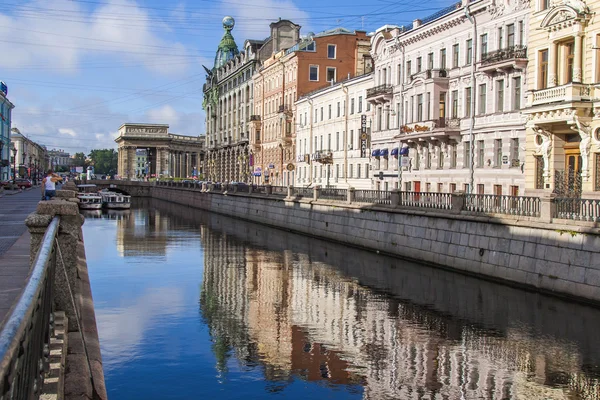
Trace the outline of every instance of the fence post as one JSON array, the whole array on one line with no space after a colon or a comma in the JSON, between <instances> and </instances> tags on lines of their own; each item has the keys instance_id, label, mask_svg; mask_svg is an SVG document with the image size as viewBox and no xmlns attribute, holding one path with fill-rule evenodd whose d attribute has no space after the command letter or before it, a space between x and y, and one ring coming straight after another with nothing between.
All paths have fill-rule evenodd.
<instances>
[{"instance_id":1,"label":"fence post","mask_svg":"<svg viewBox=\"0 0 600 400\"><path fill-rule=\"evenodd\" d=\"M267 184L266 186L265 184L265 193L267 196L272 194L272 186L271 184Z\"/></svg>"},{"instance_id":2,"label":"fence post","mask_svg":"<svg viewBox=\"0 0 600 400\"><path fill-rule=\"evenodd\" d=\"M236 184L237 185L232 185L233 187L233 193L237 193L238 189L238 185Z\"/></svg>"},{"instance_id":3,"label":"fence post","mask_svg":"<svg viewBox=\"0 0 600 400\"><path fill-rule=\"evenodd\" d=\"M251 183L248 187L248 193L251 194L253 193L253 186Z\"/></svg>"},{"instance_id":4,"label":"fence post","mask_svg":"<svg viewBox=\"0 0 600 400\"><path fill-rule=\"evenodd\" d=\"M392 207L396 207L399 206L401 193L400 189L392 189L391 191L390 198L390 202Z\"/></svg>"},{"instance_id":5,"label":"fence post","mask_svg":"<svg viewBox=\"0 0 600 400\"><path fill-rule=\"evenodd\" d=\"M556 215L556 204L554 200L556 195L552 193L544 193L540 198L540 220L543 222L551 222Z\"/></svg>"},{"instance_id":6,"label":"fence post","mask_svg":"<svg viewBox=\"0 0 600 400\"><path fill-rule=\"evenodd\" d=\"M354 202L355 198L355 188L353 187L349 187L347 190L347 203L351 204L352 203Z\"/></svg>"},{"instance_id":7,"label":"fence post","mask_svg":"<svg viewBox=\"0 0 600 400\"><path fill-rule=\"evenodd\" d=\"M319 200L318 199L320 194L321 188L321 186L315 186L313 189L313 201Z\"/></svg>"},{"instance_id":8,"label":"fence post","mask_svg":"<svg viewBox=\"0 0 600 400\"><path fill-rule=\"evenodd\" d=\"M458 191L451 194L451 196L452 212L459 213L463 210L465 209L465 192L461 191Z\"/></svg>"},{"instance_id":9,"label":"fence post","mask_svg":"<svg viewBox=\"0 0 600 400\"><path fill-rule=\"evenodd\" d=\"M294 187L291 185L289 185L287 189L287 198L290 199L293 197L294 193Z\"/></svg>"}]
</instances>

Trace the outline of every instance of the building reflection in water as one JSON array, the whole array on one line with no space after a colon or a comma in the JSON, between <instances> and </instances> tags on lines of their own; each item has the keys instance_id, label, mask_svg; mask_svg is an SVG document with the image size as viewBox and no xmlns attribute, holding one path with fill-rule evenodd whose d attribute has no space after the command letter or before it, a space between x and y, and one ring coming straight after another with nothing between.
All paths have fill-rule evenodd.
<instances>
[{"instance_id":1,"label":"building reflection in water","mask_svg":"<svg viewBox=\"0 0 600 400\"><path fill-rule=\"evenodd\" d=\"M597 334L600 330L600 310L401 260L378 255L257 225L153 200L145 205L150 211L145 213L151 231L156 235L167 223L170 230L199 226L205 256L200 311L210 330L220 378L226 380L228 363L233 356L243 366L264 368L265 378L285 385L292 377L334 385L347 385L352 390L362 390L364 399L457 399L461 398L600 399L600 348ZM125 251L146 251L139 238L123 236L121 242ZM125 219L122 223L135 224L136 218Z\"/></svg>"}]
</instances>

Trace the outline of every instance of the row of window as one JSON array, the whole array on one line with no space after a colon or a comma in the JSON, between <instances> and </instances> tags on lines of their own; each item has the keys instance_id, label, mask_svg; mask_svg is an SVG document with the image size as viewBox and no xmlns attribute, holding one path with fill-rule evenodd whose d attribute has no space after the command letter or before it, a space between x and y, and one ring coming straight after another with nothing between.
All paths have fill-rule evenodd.
<instances>
[{"instance_id":1,"label":"row of window","mask_svg":"<svg viewBox=\"0 0 600 400\"><path fill-rule=\"evenodd\" d=\"M327 115L325 112L325 107L323 106L315 108L313 123L324 121L326 115L328 120L345 116L346 104L345 100L341 102L337 100L336 104L335 115L333 112L333 104L327 104ZM363 112L363 106L365 103L363 100L363 96L358 96L358 99L352 98L350 100L350 104L349 115ZM308 125L308 112L299 113L299 122L300 126ZM370 111L371 107L370 103L366 102L366 111Z\"/></svg>"},{"instance_id":2,"label":"row of window","mask_svg":"<svg viewBox=\"0 0 600 400\"><path fill-rule=\"evenodd\" d=\"M521 166L521 162L519 156L519 138L510 138L509 154L504 158L503 139L494 139L492 150L493 154L492 158L486 158L485 140L478 140L475 144L475 151L474 168L483 168L487 167L500 168L504 165L508 165L511 168L517 168ZM443 169L448 168L452 169L457 168L458 160L458 145L454 145L448 145L448 164L446 164L446 158L440 147L431 152L428 148L424 148L422 153L418 151L413 151L412 164L411 166L413 170L428 169L433 169L433 159L437 160L436 169ZM467 141L463 143L463 157L462 168L469 168L469 164L471 159L470 153L471 149L470 142ZM374 157L374 169L378 170L380 169L387 170L389 167L389 157ZM397 160L394 163L394 169L397 169Z\"/></svg>"},{"instance_id":3,"label":"row of window","mask_svg":"<svg viewBox=\"0 0 600 400\"><path fill-rule=\"evenodd\" d=\"M496 49L501 49L512 48L517 45L522 47L525 42L524 21L520 21L516 24L511 24L499 27L496 32ZM435 52L429 52L425 59L421 56L406 61L405 82L410 81L412 74L420 73L424 70L432 70L435 68L434 64ZM489 33L480 34L479 41L479 61L483 60L488 56L489 50ZM462 66L467 66L473 64L473 39L467 39L464 44L464 57L462 61ZM459 68L461 65L460 48L460 44L456 43L451 48L451 68ZM378 73L378 78L379 84L393 84L391 77L392 68L382 68ZM447 60L447 48L441 48L438 53L437 68L444 70L449 68ZM399 63L396 68L397 76L397 83L401 83L401 67Z\"/></svg>"},{"instance_id":4,"label":"row of window","mask_svg":"<svg viewBox=\"0 0 600 400\"><path fill-rule=\"evenodd\" d=\"M313 150L314 152L321 151L343 151L344 142L346 140L344 131L340 132L335 132L334 138L330 132L326 136L322 134L314 137L314 145ZM348 150L359 149L359 131L357 130L355 135L355 130L351 128L347 140ZM299 155L311 153L308 147L308 138L297 139L297 154ZM332 143L332 139L336 140Z\"/></svg>"},{"instance_id":5,"label":"row of window","mask_svg":"<svg viewBox=\"0 0 600 400\"><path fill-rule=\"evenodd\" d=\"M328 173L330 178L344 178L343 164L333 164L330 169L329 165L316 165L312 166L313 170L312 178L315 179L321 178L322 179L327 178ZM362 164L358 163L356 164L348 163L348 174L347 178L369 178L369 164L367 163ZM298 168L297 178L302 181L305 181L311 178L309 175L311 166L305 166Z\"/></svg>"}]
</instances>

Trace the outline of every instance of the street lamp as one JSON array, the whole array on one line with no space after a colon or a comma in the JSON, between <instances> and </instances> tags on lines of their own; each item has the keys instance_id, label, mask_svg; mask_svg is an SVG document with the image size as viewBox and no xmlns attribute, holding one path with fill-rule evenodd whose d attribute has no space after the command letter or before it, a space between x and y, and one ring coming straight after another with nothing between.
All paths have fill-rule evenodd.
<instances>
[{"instance_id":1,"label":"street lamp","mask_svg":"<svg viewBox=\"0 0 600 400\"><path fill-rule=\"evenodd\" d=\"M24 150L23 152L22 157L22 164L24 169L26 170L26 158L27 154ZM23 178L27 177L25 176L21 177Z\"/></svg>"},{"instance_id":2,"label":"street lamp","mask_svg":"<svg viewBox=\"0 0 600 400\"><path fill-rule=\"evenodd\" d=\"M17 149L15 145L13 143L13 148L11 149L13 153L13 184L16 184L16 161Z\"/></svg>"}]
</instances>

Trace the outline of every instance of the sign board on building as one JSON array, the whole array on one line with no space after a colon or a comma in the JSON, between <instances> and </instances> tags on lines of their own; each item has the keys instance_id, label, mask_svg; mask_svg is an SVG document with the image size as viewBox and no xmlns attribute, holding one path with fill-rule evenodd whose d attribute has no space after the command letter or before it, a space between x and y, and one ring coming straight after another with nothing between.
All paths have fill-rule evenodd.
<instances>
[{"instance_id":1,"label":"sign board on building","mask_svg":"<svg viewBox=\"0 0 600 400\"><path fill-rule=\"evenodd\" d=\"M509 161L508 162L508 157L507 155L503 155L502 158L502 163L503 165L507 165Z\"/></svg>"},{"instance_id":2,"label":"sign board on building","mask_svg":"<svg viewBox=\"0 0 600 400\"><path fill-rule=\"evenodd\" d=\"M7 90L8 92L7 85L4 83L6 82L0 82L0 91L4 93L5 97L7 94Z\"/></svg>"},{"instance_id":3,"label":"sign board on building","mask_svg":"<svg viewBox=\"0 0 600 400\"><path fill-rule=\"evenodd\" d=\"M268 167L270 169L274 169L275 167L275 165L273 164L269 164Z\"/></svg>"},{"instance_id":4,"label":"sign board on building","mask_svg":"<svg viewBox=\"0 0 600 400\"><path fill-rule=\"evenodd\" d=\"M409 167L411 158L409 157L404 156L402 157L401 158L401 167Z\"/></svg>"},{"instance_id":5,"label":"sign board on building","mask_svg":"<svg viewBox=\"0 0 600 400\"><path fill-rule=\"evenodd\" d=\"M367 119L365 114L361 114L361 126L360 147L360 157L364 157L363 158L367 156L367 141L368 137L366 131L367 133L367 129L366 122L367 124Z\"/></svg>"}]
</instances>

